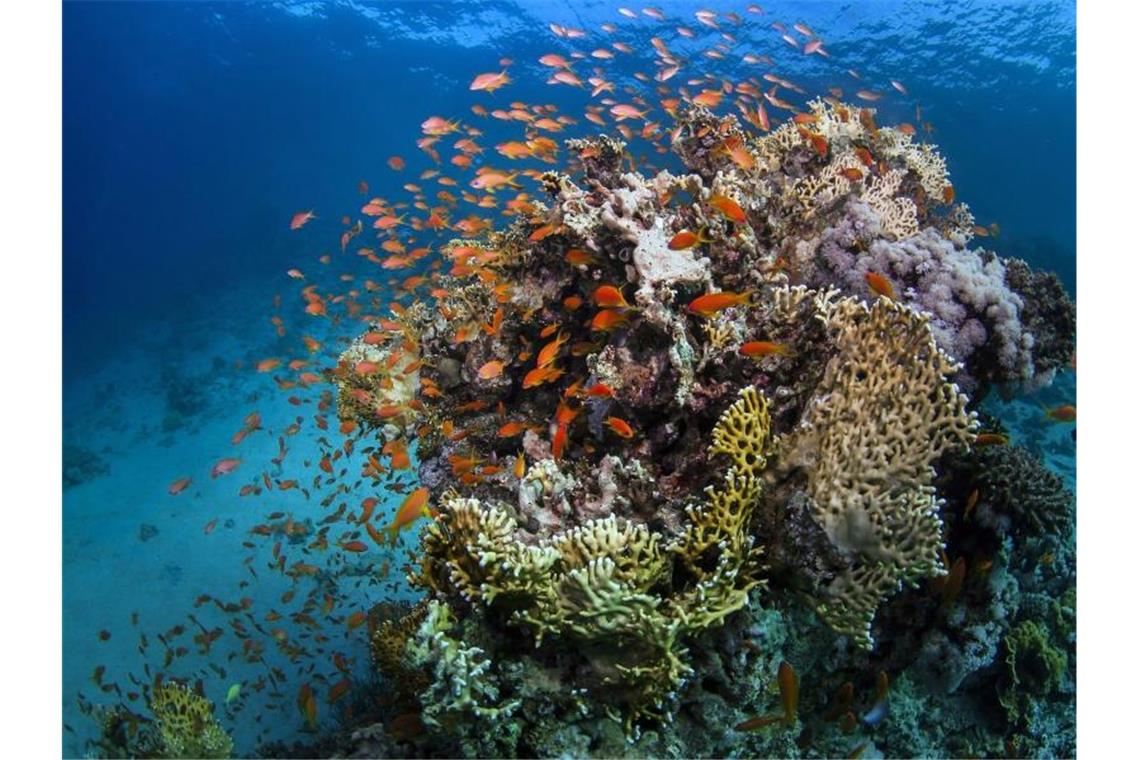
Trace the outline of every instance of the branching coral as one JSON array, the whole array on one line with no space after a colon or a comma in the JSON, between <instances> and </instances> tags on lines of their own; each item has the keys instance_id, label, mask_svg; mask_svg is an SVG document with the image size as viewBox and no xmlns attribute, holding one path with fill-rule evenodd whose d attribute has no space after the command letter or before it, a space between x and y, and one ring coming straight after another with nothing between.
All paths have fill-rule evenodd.
<instances>
[{"instance_id":1,"label":"branching coral","mask_svg":"<svg viewBox=\"0 0 1140 760\"><path fill-rule=\"evenodd\" d=\"M766 400L751 386L726 410L714 432L710 455L725 454L733 461L722 487L709 487L706 502L689 510L690 523L679 537L668 542L644 525L609 517L591 520L533 547L515 539L517 525L504 509L454 495L442 499L439 519L428 527L423 540L424 555L418 582L436 592L461 597L465 602L511 612L511 620L533 631L538 647L553 639L571 643L590 660L596 686L615 688L628 723L646 714L661 714L690 669L684 664L682 636L713 626L748 602L748 592L760 582L756 575L758 555L747 527L761 492L760 478L772 450ZM683 578L673 572L677 561L686 569Z\"/></svg>"},{"instance_id":2,"label":"branching coral","mask_svg":"<svg viewBox=\"0 0 1140 760\"><path fill-rule=\"evenodd\" d=\"M830 360L798 427L779 441L782 466L804 469L813 515L834 543L848 558L849 566L818 593L818 611L835 630L851 635L862 647L872 646L871 623L877 606L904 583L912 584L922 577L942 574L940 502L933 488L934 464L943 453L971 443L975 418L966 410L967 398L946 379L957 367L935 344L927 317L884 298L869 307L854 298L831 302L826 296L819 299L820 317L827 322L837 349Z\"/></svg>"},{"instance_id":3,"label":"branching coral","mask_svg":"<svg viewBox=\"0 0 1140 760\"><path fill-rule=\"evenodd\" d=\"M153 693L150 706L154 714L162 746L162 756L169 758L229 758L233 749L233 741L213 716L213 703L181 683L164 682L156 687Z\"/></svg>"},{"instance_id":4,"label":"branching coral","mask_svg":"<svg viewBox=\"0 0 1140 760\"><path fill-rule=\"evenodd\" d=\"M570 142L579 163L539 175L547 202L521 197L511 202L512 226L443 247L451 268L435 276L436 308L401 312L382 345L409 358L420 390L398 410L416 436L420 483L430 489L436 514L423 528L416 584L436 603L432 633L419 637L419 659L433 674L427 696L462 693L474 681L490 684L432 720L452 733L486 710L523 699L512 719L527 735L546 736L531 711L597 713L602 703L632 739L646 724L685 714L677 709L707 676L706 632L729 630L758 587L810 600L824 622L869 649L877 610L903 585L945 572L934 468L948 451L970 444L975 424L955 381L1022 382L1055 365L1035 354L1035 333L1052 330L1050 357L1065 345L1064 302L1043 281L1018 270L1013 282L996 256L964 248L969 209L954 203L944 160L904 131L877 126L872 109L815 100L798 120L750 138L739 120L681 105L671 143L688 173L644 176L626 165L625 144L605 137ZM519 685L516 664L523 659L569 689L564 700ZM375 398L358 413L379 416Z\"/></svg>"}]
</instances>

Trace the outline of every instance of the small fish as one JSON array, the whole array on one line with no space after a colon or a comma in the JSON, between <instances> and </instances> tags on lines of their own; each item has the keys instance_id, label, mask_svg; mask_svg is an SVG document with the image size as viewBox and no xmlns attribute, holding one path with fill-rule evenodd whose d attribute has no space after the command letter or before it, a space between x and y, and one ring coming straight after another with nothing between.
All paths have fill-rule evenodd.
<instances>
[{"instance_id":1,"label":"small fish","mask_svg":"<svg viewBox=\"0 0 1140 760\"><path fill-rule=\"evenodd\" d=\"M603 285L594 290L593 299L596 304L604 308L620 308L624 309L633 308L625 301L624 296L618 288L612 285Z\"/></svg>"},{"instance_id":2,"label":"small fish","mask_svg":"<svg viewBox=\"0 0 1140 760\"><path fill-rule=\"evenodd\" d=\"M180 493L188 487L192 481L192 477L185 477L171 483L168 489L168 493L171 495L176 495Z\"/></svg>"},{"instance_id":3,"label":"small fish","mask_svg":"<svg viewBox=\"0 0 1140 760\"><path fill-rule=\"evenodd\" d=\"M414 491L405 498L391 524L389 530L393 544L401 530L406 528L419 518L429 516L428 503L430 492L428 488L422 487Z\"/></svg>"},{"instance_id":4,"label":"small fish","mask_svg":"<svg viewBox=\"0 0 1140 760\"><path fill-rule=\"evenodd\" d=\"M294 214L291 220L290 227L291 230L295 230L299 229L316 217L312 210Z\"/></svg>"},{"instance_id":5,"label":"small fish","mask_svg":"<svg viewBox=\"0 0 1140 760\"><path fill-rule=\"evenodd\" d=\"M628 314L618 311L610 309L603 309L598 312L591 321L590 326L591 330L596 331L609 331L615 329L625 323L629 318Z\"/></svg>"},{"instance_id":6,"label":"small fish","mask_svg":"<svg viewBox=\"0 0 1140 760\"><path fill-rule=\"evenodd\" d=\"M842 170L840 173L844 178L850 181L858 181L863 178L864 174L861 170L855 167L849 167Z\"/></svg>"},{"instance_id":7,"label":"small fish","mask_svg":"<svg viewBox=\"0 0 1140 760\"><path fill-rule=\"evenodd\" d=\"M240 694L242 685L239 683L233 683L228 690L225 699L225 703L228 704L234 701Z\"/></svg>"},{"instance_id":8,"label":"small fish","mask_svg":"<svg viewBox=\"0 0 1140 760\"><path fill-rule=\"evenodd\" d=\"M610 107L610 111L616 118L618 122L626 119L644 119L646 115L646 111L640 111L631 105L625 104L618 104Z\"/></svg>"},{"instance_id":9,"label":"small fish","mask_svg":"<svg viewBox=\"0 0 1140 760\"><path fill-rule=\"evenodd\" d=\"M478 378L485 380L489 380L497 377L502 374L504 366L503 362L499 360L490 360L482 365L478 371Z\"/></svg>"},{"instance_id":10,"label":"small fish","mask_svg":"<svg viewBox=\"0 0 1140 760\"><path fill-rule=\"evenodd\" d=\"M750 718L738 724L734 728L738 731L753 731L783 720L783 715L777 714L761 716Z\"/></svg>"},{"instance_id":11,"label":"small fish","mask_svg":"<svg viewBox=\"0 0 1140 760\"><path fill-rule=\"evenodd\" d=\"M612 398L614 394L613 389L608 385L604 383L598 382L582 391L582 395L597 398Z\"/></svg>"},{"instance_id":12,"label":"small fish","mask_svg":"<svg viewBox=\"0 0 1140 760\"><path fill-rule=\"evenodd\" d=\"M887 278L880 274L873 272L869 272L865 275L865 279L869 287L874 293L892 300L896 299L892 283Z\"/></svg>"},{"instance_id":13,"label":"small fish","mask_svg":"<svg viewBox=\"0 0 1140 760\"><path fill-rule=\"evenodd\" d=\"M786 356L792 356L790 349L785 344L765 341L750 341L742 344L740 348L740 353L751 358L758 359L775 354Z\"/></svg>"},{"instance_id":14,"label":"small fish","mask_svg":"<svg viewBox=\"0 0 1140 760\"><path fill-rule=\"evenodd\" d=\"M698 245L710 243L701 233L696 233L690 230L682 230L673 237L667 245L672 250L686 250Z\"/></svg>"},{"instance_id":15,"label":"small fish","mask_svg":"<svg viewBox=\"0 0 1140 760\"><path fill-rule=\"evenodd\" d=\"M747 291L742 293L726 292L711 293L699 297L690 302L686 308L690 313L705 317L711 316L727 308L740 305L750 304L754 291Z\"/></svg>"},{"instance_id":16,"label":"small fish","mask_svg":"<svg viewBox=\"0 0 1140 760\"><path fill-rule=\"evenodd\" d=\"M795 724L798 707L800 685L799 678L790 664L782 660L778 669L777 678L781 696L781 701L784 711L784 724L790 727Z\"/></svg>"},{"instance_id":17,"label":"small fish","mask_svg":"<svg viewBox=\"0 0 1140 760\"><path fill-rule=\"evenodd\" d=\"M622 419L614 416L610 416L605 419L603 423L619 436L627 439L632 438L636 433L629 423Z\"/></svg>"},{"instance_id":18,"label":"small fish","mask_svg":"<svg viewBox=\"0 0 1140 760\"><path fill-rule=\"evenodd\" d=\"M876 702L870 710L862 716L861 720L863 724L869 727L874 727L883 721L889 714L889 705L886 699Z\"/></svg>"},{"instance_id":19,"label":"small fish","mask_svg":"<svg viewBox=\"0 0 1140 760\"><path fill-rule=\"evenodd\" d=\"M708 199L709 205L721 212L726 217L732 221L738 223L744 223L746 220L746 214L737 202L726 196L718 194L714 194Z\"/></svg>"},{"instance_id":20,"label":"small fish","mask_svg":"<svg viewBox=\"0 0 1140 760\"><path fill-rule=\"evenodd\" d=\"M211 478L216 478L222 475L228 474L234 471L242 461L237 458L225 458L216 462L211 471Z\"/></svg>"},{"instance_id":21,"label":"small fish","mask_svg":"<svg viewBox=\"0 0 1140 760\"><path fill-rule=\"evenodd\" d=\"M496 73L486 73L478 75L472 82L469 88L472 91L480 91L493 92L511 82L506 70Z\"/></svg>"},{"instance_id":22,"label":"small fish","mask_svg":"<svg viewBox=\"0 0 1140 760\"><path fill-rule=\"evenodd\" d=\"M514 437L523 433L531 426L527 423L518 421L514 421L503 424L497 432L498 437L507 438Z\"/></svg>"},{"instance_id":23,"label":"small fish","mask_svg":"<svg viewBox=\"0 0 1140 760\"><path fill-rule=\"evenodd\" d=\"M1009 443L1009 437L1005 434L993 432L983 432L977 435L974 442L977 447L991 445L1005 445Z\"/></svg>"},{"instance_id":24,"label":"small fish","mask_svg":"<svg viewBox=\"0 0 1140 760\"><path fill-rule=\"evenodd\" d=\"M980 496L980 492L978 488L974 488L969 494L963 512L963 519L969 519L971 513L977 504Z\"/></svg>"},{"instance_id":25,"label":"small fish","mask_svg":"<svg viewBox=\"0 0 1140 760\"><path fill-rule=\"evenodd\" d=\"M1062 405L1045 411L1045 418L1049 421L1066 423L1075 422L1076 418L1076 409L1074 405Z\"/></svg>"}]
</instances>

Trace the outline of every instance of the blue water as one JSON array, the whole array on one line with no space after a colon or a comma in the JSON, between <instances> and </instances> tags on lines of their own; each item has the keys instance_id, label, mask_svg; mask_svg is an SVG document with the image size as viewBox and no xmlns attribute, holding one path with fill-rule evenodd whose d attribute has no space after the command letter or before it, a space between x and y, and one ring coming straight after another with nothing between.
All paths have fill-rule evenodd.
<instances>
[{"instance_id":1,"label":"blue water","mask_svg":"<svg viewBox=\"0 0 1140 760\"><path fill-rule=\"evenodd\" d=\"M558 103L561 113L580 115L589 93L546 84L541 54L592 49L611 39L597 28L610 21L636 53L606 62L610 72L652 71L650 37L668 32L671 46L691 57L687 74L708 71L737 78L766 69L698 55L719 38L694 20L695 3L659 2L656 6L700 35L689 43L652 18L624 19L609 2L439 3L64 3L64 442L93 454L99 462L65 492L65 706L65 753L80 754L93 726L76 712L76 695L110 702L88 679L97 663L118 681L163 657L154 641L140 654L138 636L182 622L198 594L214 594L228 602L253 595L260 614L290 585L262 570L256 585L243 565L245 531L275 504L298 515L319 514L295 492L267 494L255 507L236 494L276 454L277 434L299 414L309 419L315 410L290 406L269 376L249 370L261 357L297 355L275 333L269 316L280 312L292 338L311 327L286 268L318 269L317 256L336 250L340 215L359 208L358 181L370 183L370 195L394 198L432 162L413 145L427 116L470 117L470 104ZM1075 8L1068 2L955 2L764 2L765 16L749 15L740 2L739 53L770 54L780 74L819 94L834 84L853 89L849 66L883 90L891 78L905 83L912 96L885 98L882 121L912 120L918 102L949 165L958 198L968 203L980 224L999 223L1003 232L987 246L1057 272L1072 292L1075 284ZM301 727L298 717L260 723L255 698L225 718L245 752L261 740L294 738ZM250 437L239 475L212 481L208 469L219 457L235 455L229 438L254 409L262 413L265 429ZM827 41L830 60L791 51L767 25L804 21ZM500 57L512 58L512 85L492 95L467 92L474 74L498 70ZM335 643L364 670L368 653L341 628L334 643L309 645L324 672ZM223 662L232 672L210 678L206 691L219 703L231 682L250 681L264 668ZM363 580L341 585L345 610L397 593ZM190 654L166 672L197 678L211 658ZM316 452L309 427L289 442L291 460ZM556 39L547 27L550 22L587 29L586 40ZM487 145L519 128L483 119ZM312 208L319 217L297 233L288 229L292 214ZM193 474L195 484L175 498L165 492L171 480ZM405 158L409 168L396 175L384 163L393 154ZM290 705L298 684L291 671L282 692ZM158 528L156 537L140 540L142 524ZM251 566L260 571L269 562L265 548ZM328 325L322 339L351 332ZM202 527L215 516L221 520L208 537ZM205 624L213 604L197 609ZM230 625L218 609L214 625ZM488 163L506 163L488 150Z\"/></svg>"}]
</instances>

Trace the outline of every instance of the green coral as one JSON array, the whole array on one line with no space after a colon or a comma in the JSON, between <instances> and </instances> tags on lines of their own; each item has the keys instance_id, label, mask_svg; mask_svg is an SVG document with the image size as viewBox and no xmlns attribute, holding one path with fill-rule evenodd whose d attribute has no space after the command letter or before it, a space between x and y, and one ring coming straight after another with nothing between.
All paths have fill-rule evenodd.
<instances>
[{"instance_id":1,"label":"green coral","mask_svg":"<svg viewBox=\"0 0 1140 760\"><path fill-rule=\"evenodd\" d=\"M1048 630L1034 621L1026 620L1014 628L1004 639L1005 683L999 694L999 701L1003 706L1011 723L1019 724L1028 717L1036 702L1054 693L1059 689L1068 666L1068 658L1065 651L1051 644Z\"/></svg>"},{"instance_id":2,"label":"green coral","mask_svg":"<svg viewBox=\"0 0 1140 760\"><path fill-rule=\"evenodd\" d=\"M516 540L517 523L504 508L448 493L441 500L439 517L425 529L419 584L442 596L460 596L465 602L507 614L508 621L529 629L540 647L553 639L568 645L590 663L589 674L578 687L599 690L608 713L629 727L640 717L664 718L682 683L691 673L683 638L716 625L748 603L749 592L759 585L759 554L748 528L762 491L760 477L773 451L767 398L748 386L721 417L714 432L710 455L726 455L733 461L720 486L707 488L705 501L686 510L689 520L681 534L667 542L646 526L612 516L592 520L534 547ZM680 578L673 573L678 565L686 570ZM433 624L441 625L438 611Z\"/></svg>"},{"instance_id":3,"label":"green coral","mask_svg":"<svg viewBox=\"0 0 1140 760\"><path fill-rule=\"evenodd\" d=\"M233 740L213 716L213 703L181 683L165 681L156 688L150 702L162 746L161 756L167 758L229 758L233 750Z\"/></svg>"}]
</instances>

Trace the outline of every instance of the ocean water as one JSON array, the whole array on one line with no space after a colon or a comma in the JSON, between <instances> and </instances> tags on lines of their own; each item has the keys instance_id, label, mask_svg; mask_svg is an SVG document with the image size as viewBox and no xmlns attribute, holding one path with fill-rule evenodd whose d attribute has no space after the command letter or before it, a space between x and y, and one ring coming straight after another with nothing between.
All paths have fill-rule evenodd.
<instances>
[{"instance_id":1,"label":"ocean water","mask_svg":"<svg viewBox=\"0 0 1140 760\"><path fill-rule=\"evenodd\" d=\"M361 326L350 319L306 315L305 284L330 294L374 278L378 297L393 300L404 277L431 273L426 261L392 272L341 251L342 215L356 217L367 197L410 201L405 182L459 196L475 171L448 164L456 134L443 138L441 171L460 180L453 188L417 178L438 165L415 144L427 117L459 118L484 130L474 165L509 166L491 146L523 135L519 124L471 114L471 105L552 104L577 120L553 139L604 131L582 117L591 89L550 83L540 56L590 51L620 39L633 51L575 65L581 74L602 65L611 80L636 85L635 72L654 73L652 37L661 36L687 60L671 87L703 74L737 80L774 71L814 95L866 86L885 94L874 105L880 125L911 121L946 156L957 198L968 203L979 225L1000 224L1000 234L976 243L1058 274L1070 294L1075 293L1075 8L1070 2L764 2L762 15L740 4L655 3L668 20L624 17L611 2L64 3L64 507L64 753L82 756L99 727L81 706L121 702L145 713L141 689L161 675L201 683L241 755L271 742L311 741L351 720L349 698L329 704L324 696L339 680L371 681L366 625L352 626L352 614L382 601L415 599L402 570L415 557L417 525L392 550L336 551L339 524L328 534L333 551L307 550L329 513L375 494L381 528L415 484L412 470L374 492L352 475L366 462L365 443L346 455L328 385L296 385L295 358L315 372L332 363ZM988 398L985 406L1070 485L1076 483L1073 427L1043 423L1041 409L1075 402L1075 374L1064 371L1052 387L1008 402ZM783 42L774 21L803 43L792 23L807 24L825 43L829 56L807 55ZM321 695L316 731L296 709L297 690L308 682ZM513 82L494 93L469 91L474 75L506 69ZM665 131L671 127L651 84L640 87ZM700 25L693 13L709 6L721 14L721 30ZM648 163L676 167L643 140L633 143ZM724 58L707 57L724 30L736 39ZM241 459L233 472L211 478L211 467L225 458ZM587 31L585 38L558 37L551 24ZM293 215L312 209L316 217L294 231ZM772 64L744 64L745 53L772 56ZM302 334L322 344L310 353L299 346ZM402 172L387 165L393 155L407 162ZM188 476L190 484L172 496L172 484ZM694 31L693 40L674 32L679 23ZM344 454L321 468L330 450ZM267 358L281 365L258 372Z\"/></svg>"}]
</instances>

